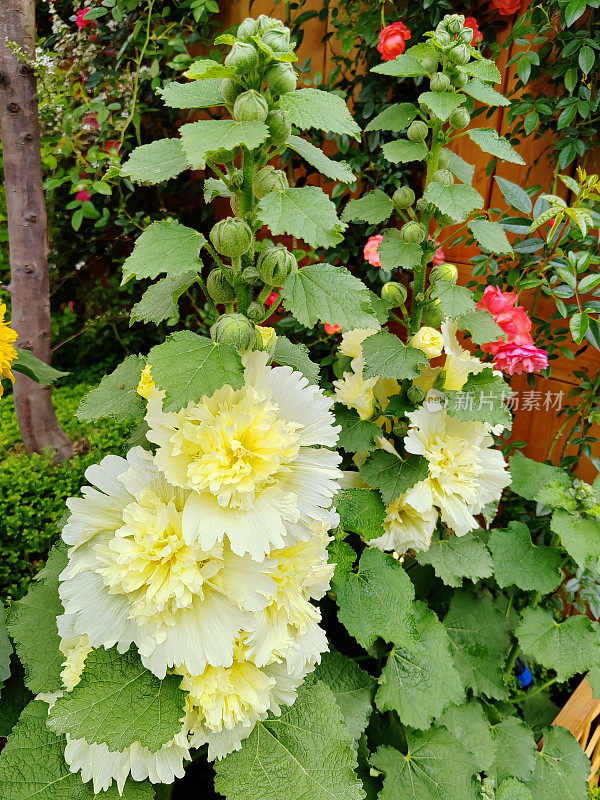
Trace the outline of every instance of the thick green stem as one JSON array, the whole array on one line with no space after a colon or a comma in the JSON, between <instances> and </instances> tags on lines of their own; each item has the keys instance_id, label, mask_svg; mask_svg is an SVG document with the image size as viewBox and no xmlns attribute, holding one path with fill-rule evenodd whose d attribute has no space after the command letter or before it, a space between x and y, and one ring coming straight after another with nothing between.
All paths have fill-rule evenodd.
<instances>
[{"instance_id":1,"label":"thick green stem","mask_svg":"<svg viewBox=\"0 0 600 800\"><path fill-rule=\"evenodd\" d=\"M254 180L256 169L256 164L254 155L252 151L244 147L243 168L242 203L242 215L246 217L252 213L254 209ZM235 280L234 287L236 292L238 312L242 314L246 315L251 301L251 292L249 287L240 280ZM241 259L240 271L247 267L252 265L254 261L254 240L250 249Z\"/></svg>"},{"instance_id":2,"label":"thick green stem","mask_svg":"<svg viewBox=\"0 0 600 800\"><path fill-rule=\"evenodd\" d=\"M507 701L514 704L530 698L540 693L558 681L556 676L526 692L518 693Z\"/></svg>"}]
</instances>

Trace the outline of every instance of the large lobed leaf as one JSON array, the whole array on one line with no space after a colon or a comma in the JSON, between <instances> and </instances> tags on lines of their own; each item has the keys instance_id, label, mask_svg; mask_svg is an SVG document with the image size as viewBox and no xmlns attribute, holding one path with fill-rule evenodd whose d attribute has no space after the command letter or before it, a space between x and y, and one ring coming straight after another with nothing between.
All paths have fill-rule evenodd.
<instances>
[{"instance_id":1,"label":"large lobed leaf","mask_svg":"<svg viewBox=\"0 0 600 800\"><path fill-rule=\"evenodd\" d=\"M283 336L277 336L273 359L277 364L288 366L302 373L308 380L312 384L318 385L319 381L320 371L319 365L312 361L309 356L308 348L302 343L294 343Z\"/></svg>"},{"instance_id":2,"label":"large lobed leaf","mask_svg":"<svg viewBox=\"0 0 600 800\"><path fill-rule=\"evenodd\" d=\"M494 575L499 587L516 586L526 591L538 591L545 595L551 593L561 581L563 576L561 570L562 558L557 549L545 546L536 546L533 542L529 529L523 522L511 521L506 529L494 529L490 535L489 544L494 564Z\"/></svg>"},{"instance_id":3,"label":"large lobed leaf","mask_svg":"<svg viewBox=\"0 0 600 800\"><path fill-rule=\"evenodd\" d=\"M382 536L384 531L382 526L386 516L386 509L379 493L372 489L366 488L351 488L340 491L336 496L335 503L340 517L340 525L342 530L356 533L367 541Z\"/></svg>"},{"instance_id":4,"label":"large lobed leaf","mask_svg":"<svg viewBox=\"0 0 600 800\"><path fill-rule=\"evenodd\" d=\"M288 234L303 240L313 247L332 247L344 239L342 233L346 226L338 219L335 206L322 189L314 186L305 186L270 192L258 202L256 211L258 219L275 235Z\"/></svg>"},{"instance_id":5,"label":"large lobed leaf","mask_svg":"<svg viewBox=\"0 0 600 800\"><path fill-rule=\"evenodd\" d=\"M76 412L77 418L83 421L92 422L103 418L110 417L127 422L141 419L145 412L145 405L143 399L138 395L137 390L146 361L142 356L130 355L110 374L103 377L98 387L90 391L82 400Z\"/></svg>"},{"instance_id":6,"label":"large lobed leaf","mask_svg":"<svg viewBox=\"0 0 600 800\"><path fill-rule=\"evenodd\" d=\"M461 587L464 577L474 582L479 579L490 577L493 573L492 559L486 546L482 540L472 533L460 537L453 535L443 536L432 541L428 550L418 553L416 558L420 564L427 564L433 567L435 573L446 585L456 588Z\"/></svg>"},{"instance_id":7,"label":"large lobed leaf","mask_svg":"<svg viewBox=\"0 0 600 800\"><path fill-rule=\"evenodd\" d=\"M323 654L321 662L315 672L315 676L329 687L333 693L353 740L357 741L365 730L372 710L372 701L376 684L375 679L359 667L353 659L334 650Z\"/></svg>"},{"instance_id":8,"label":"large lobed leaf","mask_svg":"<svg viewBox=\"0 0 600 800\"><path fill-rule=\"evenodd\" d=\"M193 270L198 271L203 267L199 257L199 251L206 241L202 234L173 220L152 222L136 241L133 251L123 264L123 284L133 277L139 279L148 278L153 279L163 272L172 279Z\"/></svg>"},{"instance_id":9,"label":"large lobed leaf","mask_svg":"<svg viewBox=\"0 0 600 800\"><path fill-rule=\"evenodd\" d=\"M366 364L364 372L364 378L377 376L382 378L400 380L417 378L420 373L419 366L427 363L427 358L423 352L409 345L405 345L397 336L386 331L381 331L363 340L362 351Z\"/></svg>"},{"instance_id":10,"label":"large lobed leaf","mask_svg":"<svg viewBox=\"0 0 600 800\"><path fill-rule=\"evenodd\" d=\"M314 128L337 134L345 134L359 140L361 131L350 113L344 100L337 95L317 89L309 88L301 88L281 96L279 103L280 108L291 123L304 130Z\"/></svg>"},{"instance_id":11,"label":"large lobed leaf","mask_svg":"<svg viewBox=\"0 0 600 800\"><path fill-rule=\"evenodd\" d=\"M378 449L366 459L359 469L360 474L367 484L380 491L384 501L388 505L395 499L401 496L416 484L428 476L428 460L419 455L411 455L404 459L400 459L392 453Z\"/></svg>"},{"instance_id":12,"label":"large lobed leaf","mask_svg":"<svg viewBox=\"0 0 600 800\"><path fill-rule=\"evenodd\" d=\"M267 137L269 132L266 124L258 121L237 121L230 118L220 120L201 120L183 125L180 129L181 141L189 165L195 169L204 169L208 157L221 151L232 151L243 145L252 150L260 145Z\"/></svg>"},{"instance_id":13,"label":"large lobed leaf","mask_svg":"<svg viewBox=\"0 0 600 800\"><path fill-rule=\"evenodd\" d=\"M290 135L286 144L325 177L348 184L354 183L357 179L355 175L344 161L335 161L324 154L323 151L308 141L295 135Z\"/></svg>"},{"instance_id":14,"label":"large lobed leaf","mask_svg":"<svg viewBox=\"0 0 600 800\"><path fill-rule=\"evenodd\" d=\"M172 138L165 138L136 148L121 168L121 175L137 182L151 184L159 183L174 178L188 167L188 161L180 139Z\"/></svg>"},{"instance_id":15,"label":"large lobed leaf","mask_svg":"<svg viewBox=\"0 0 600 800\"><path fill-rule=\"evenodd\" d=\"M136 321L151 322L155 324L178 316L178 301L180 297L198 279L198 272L191 271L175 277L165 277L154 284L147 289L140 300L131 308L130 324Z\"/></svg>"}]
</instances>

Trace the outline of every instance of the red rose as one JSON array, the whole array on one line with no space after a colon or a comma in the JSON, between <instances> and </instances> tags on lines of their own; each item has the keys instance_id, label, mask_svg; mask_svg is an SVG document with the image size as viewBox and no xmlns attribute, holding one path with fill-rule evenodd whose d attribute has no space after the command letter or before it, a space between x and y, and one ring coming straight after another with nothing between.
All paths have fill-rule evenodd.
<instances>
[{"instance_id":1,"label":"red rose","mask_svg":"<svg viewBox=\"0 0 600 800\"><path fill-rule=\"evenodd\" d=\"M381 31L379 35L379 41L377 48L382 55L384 61L394 60L399 55L403 53L405 49L405 41L411 38L411 31L402 22L398 21L388 26Z\"/></svg>"},{"instance_id":2,"label":"red rose","mask_svg":"<svg viewBox=\"0 0 600 800\"><path fill-rule=\"evenodd\" d=\"M78 200L82 202L88 201L91 199L91 195L89 191L86 189L85 189L78 191L76 194L76 200Z\"/></svg>"},{"instance_id":3,"label":"red rose","mask_svg":"<svg viewBox=\"0 0 600 800\"><path fill-rule=\"evenodd\" d=\"M474 46L484 38L478 26L477 20L473 17L469 16L465 18L464 26L470 28L473 32L473 37L471 43L472 46Z\"/></svg>"},{"instance_id":4,"label":"red rose","mask_svg":"<svg viewBox=\"0 0 600 800\"><path fill-rule=\"evenodd\" d=\"M491 4L498 12L501 16L510 16L520 11L522 7L522 0L491 0Z\"/></svg>"},{"instance_id":5,"label":"red rose","mask_svg":"<svg viewBox=\"0 0 600 800\"><path fill-rule=\"evenodd\" d=\"M77 12L76 17L75 23L78 28L84 28L90 25L94 28L97 28L97 23L92 20L87 20L86 17L90 10L89 8L82 8Z\"/></svg>"},{"instance_id":6,"label":"red rose","mask_svg":"<svg viewBox=\"0 0 600 800\"><path fill-rule=\"evenodd\" d=\"M324 323L325 332L330 335L338 333L340 333L342 329L339 325L332 324L328 323Z\"/></svg>"}]
</instances>

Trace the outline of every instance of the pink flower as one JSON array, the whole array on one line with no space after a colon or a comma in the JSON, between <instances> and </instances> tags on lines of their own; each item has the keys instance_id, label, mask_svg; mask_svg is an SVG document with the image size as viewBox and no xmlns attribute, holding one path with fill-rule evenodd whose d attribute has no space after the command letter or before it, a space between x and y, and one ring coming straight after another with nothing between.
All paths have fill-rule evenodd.
<instances>
[{"instance_id":1,"label":"pink flower","mask_svg":"<svg viewBox=\"0 0 600 800\"><path fill-rule=\"evenodd\" d=\"M121 150L122 148L120 142L117 140L110 140L105 143L103 149L108 155L112 151L116 151L116 154L119 155L121 154Z\"/></svg>"},{"instance_id":2,"label":"pink flower","mask_svg":"<svg viewBox=\"0 0 600 800\"><path fill-rule=\"evenodd\" d=\"M382 55L384 61L394 60L399 55L403 53L405 49L405 41L411 38L411 32L402 21L398 21L386 27L379 33L379 41L377 48Z\"/></svg>"},{"instance_id":3,"label":"pink flower","mask_svg":"<svg viewBox=\"0 0 600 800\"><path fill-rule=\"evenodd\" d=\"M265 304L267 308L271 307L279 301L279 288L272 291L265 301Z\"/></svg>"},{"instance_id":4,"label":"pink flower","mask_svg":"<svg viewBox=\"0 0 600 800\"><path fill-rule=\"evenodd\" d=\"M75 312L75 303L73 300L69 300L71 301L68 301L67 305L70 311L73 313Z\"/></svg>"},{"instance_id":5,"label":"pink flower","mask_svg":"<svg viewBox=\"0 0 600 800\"><path fill-rule=\"evenodd\" d=\"M383 240L383 235L378 234L370 236L365 245L363 251L365 259L373 266L381 268L381 263L378 252L379 245Z\"/></svg>"},{"instance_id":6,"label":"pink flower","mask_svg":"<svg viewBox=\"0 0 600 800\"><path fill-rule=\"evenodd\" d=\"M341 328L340 326L335 324L333 325L329 323L324 323L325 332L330 335L340 333L342 329Z\"/></svg>"},{"instance_id":7,"label":"pink flower","mask_svg":"<svg viewBox=\"0 0 600 800\"><path fill-rule=\"evenodd\" d=\"M92 10L88 8L81 8L77 13L75 22L76 26L82 29L87 27L89 24L93 28L97 28L97 24L95 21L86 19L87 14Z\"/></svg>"},{"instance_id":8,"label":"pink flower","mask_svg":"<svg viewBox=\"0 0 600 800\"><path fill-rule=\"evenodd\" d=\"M500 346L495 354L494 361L495 365L501 370L509 375L538 372L544 369L548 366L548 356L547 351L536 347L533 343L529 344L506 343Z\"/></svg>"},{"instance_id":9,"label":"pink flower","mask_svg":"<svg viewBox=\"0 0 600 800\"><path fill-rule=\"evenodd\" d=\"M440 244L439 240L435 239L435 244L438 245L437 249L433 257L432 262L432 266L437 266L445 262L445 254ZM433 237L429 235L428 239L431 241Z\"/></svg>"},{"instance_id":10,"label":"pink flower","mask_svg":"<svg viewBox=\"0 0 600 800\"><path fill-rule=\"evenodd\" d=\"M471 43L472 46L474 46L484 38L480 30L476 19L471 16L465 17L464 26L470 28L473 32L473 37Z\"/></svg>"},{"instance_id":11,"label":"pink flower","mask_svg":"<svg viewBox=\"0 0 600 800\"><path fill-rule=\"evenodd\" d=\"M91 195L89 191L85 189L81 190L76 193L76 200L83 202L89 201L91 199Z\"/></svg>"},{"instance_id":12,"label":"pink flower","mask_svg":"<svg viewBox=\"0 0 600 800\"><path fill-rule=\"evenodd\" d=\"M495 286L488 285L485 289L484 293L481 299L477 304L477 308L488 310L494 316L508 310L512 309L515 305L517 301L517 294L512 292L503 292Z\"/></svg>"},{"instance_id":13,"label":"pink flower","mask_svg":"<svg viewBox=\"0 0 600 800\"><path fill-rule=\"evenodd\" d=\"M82 121L83 125L91 129L100 129L100 124L98 121L96 113L90 113L85 115L84 116Z\"/></svg>"},{"instance_id":14,"label":"pink flower","mask_svg":"<svg viewBox=\"0 0 600 800\"><path fill-rule=\"evenodd\" d=\"M522 0L491 0L491 4L498 12L501 16L510 16L521 10L522 6Z\"/></svg>"}]
</instances>

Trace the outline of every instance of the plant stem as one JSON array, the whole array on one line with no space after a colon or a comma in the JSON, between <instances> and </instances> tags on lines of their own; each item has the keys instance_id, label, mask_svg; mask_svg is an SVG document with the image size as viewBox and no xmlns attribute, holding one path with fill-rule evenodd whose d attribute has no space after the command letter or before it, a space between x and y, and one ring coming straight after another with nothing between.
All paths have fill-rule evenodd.
<instances>
[{"instance_id":1,"label":"plant stem","mask_svg":"<svg viewBox=\"0 0 600 800\"><path fill-rule=\"evenodd\" d=\"M148 15L147 20L145 41L141 49L135 62L136 71L134 77L130 112L121 131L120 142L122 148L126 131L133 120L135 116L139 88L141 65L150 41L151 31L152 15L154 0L148 0ZM138 128L138 144L142 144L139 140L139 125Z\"/></svg>"},{"instance_id":2,"label":"plant stem","mask_svg":"<svg viewBox=\"0 0 600 800\"><path fill-rule=\"evenodd\" d=\"M508 656L505 671L507 675L511 673L515 663L520 649L518 642L515 642L512 646Z\"/></svg>"},{"instance_id":3,"label":"plant stem","mask_svg":"<svg viewBox=\"0 0 600 800\"><path fill-rule=\"evenodd\" d=\"M537 685L537 686L529 691L520 693L509 699L508 702L515 704L534 696L540 693L558 681L558 679L556 676L541 684Z\"/></svg>"}]
</instances>

